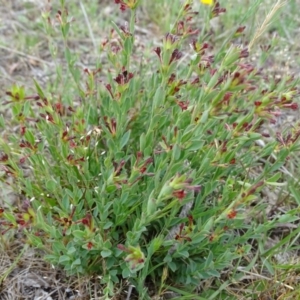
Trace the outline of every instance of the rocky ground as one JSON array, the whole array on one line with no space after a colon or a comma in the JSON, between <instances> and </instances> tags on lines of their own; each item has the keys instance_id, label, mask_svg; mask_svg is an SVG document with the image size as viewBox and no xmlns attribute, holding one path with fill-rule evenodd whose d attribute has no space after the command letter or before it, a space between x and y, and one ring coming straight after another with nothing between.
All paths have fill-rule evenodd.
<instances>
[{"instance_id":1,"label":"rocky ground","mask_svg":"<svg viewBox=\"0 0 300 300\"><path fill-rule=\"evenodd\" d=\"M14 83L28 87L33 87L32 77L34 78L45 88L49 82L55 81L56 68L58 64L65 65L63 55L58 55L54 61L49 51L48 40L42 29L40 18L41 12L49 9L50 1L28 1L16 0L8 1L0 0L0 96L3 103L5 99L5 91ZM99 299L97 295L100 291L98 278L67 278L64 273L47 264L41 259L42 253L35 251L24 245L21 234L8 238L1 237L0 254L0 299L7 300L27 299L36 300L89 299ZM99 1L92 1L94 6L93 18L88 19L90 23L93 34L87 30L70 41L80 56L78 65L82 67L94 67L93 63L100 57L95 51L95 45L99 45L106 37L107 33L102 30L97 24L96 15L105 20L112 18L117 23L124 23L127 15L121 15L115 11L115 5L106 1ZM281 76L288 73L294 73L299 74L300 68L299 60L300 48L298 43L300 36L300 26L291 33L287 32L285 37L279 37L279 41L274 54L270 56L267 62L269 72ZM152 40L152 46L160 44L162 34L158 29L157 25L149 23L144 27L137 25L137 44L144 44L145 40ZM12 204L18 200L20 195L7 184L7 179L0 181L0 202L3 207L6 201ZM75 19L88 27L88 22L85 15L88 3L77 1L72 1L80 8ZM298 111L296 114L283 116L278 126L292 126L299 116ZM295 253L289 253L285 256L278 254L278 260L296 261ZM12 124L11 128L0 129L2 138L15 128ZM5 106L0 105L0 113L6 118L10 118ZM282 229L270 243L270 247L274 244L274 240L279 239L282 233ZM277 204L276 195L269 194L271 202ZM265 36L266 40L276 33L271 31ZM0 179L4 179L4 173L0 171ZM292 226L288 224L283 224L282 228ZM57 43L58 54L61 46ZM128 297L124 292L123 300ZM289 17L290 11L284 16ZM220 24L216 23L215 26L222 26Z\"/></svg>"}]
</instances>

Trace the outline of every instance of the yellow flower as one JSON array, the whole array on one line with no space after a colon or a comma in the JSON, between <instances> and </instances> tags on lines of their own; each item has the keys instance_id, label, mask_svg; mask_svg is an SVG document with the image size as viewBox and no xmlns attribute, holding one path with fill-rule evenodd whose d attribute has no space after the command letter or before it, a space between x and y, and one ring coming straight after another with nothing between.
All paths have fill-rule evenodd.
<instances>
[{"instance_id":1,"label":"yellow flower","mask_svg":"<svg viewBox=\"0 0 300 300\"><path fill-rule=\"evenodd\" d=\"M201 0L199 1L206 5L213 5L214 4L214 0Z\"/></svg>"}]
</instances>

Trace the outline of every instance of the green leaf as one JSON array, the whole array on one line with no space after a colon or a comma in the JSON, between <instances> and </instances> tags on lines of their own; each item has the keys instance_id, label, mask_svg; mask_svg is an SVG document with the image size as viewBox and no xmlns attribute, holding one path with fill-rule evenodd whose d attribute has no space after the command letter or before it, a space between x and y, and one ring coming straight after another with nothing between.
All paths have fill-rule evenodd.
<instances>
[{"instance_id":1,"label":"green leaf","mask_svg":"<svg viewBox=\"0 0 300 300\"><path fill-rule=\"evenodd\" d=\"M154 134L153 130L151 130L147 132L145 144L146 146L147 147L151 145L152 146L154 135Z\"/></svg>"},{"instance_id":2,"label":"green leaf","mask_svg":"<svg viewBox=\"0 0 300 300\"><path fill-rule=\"evenodd\" d=\"M65 58L69 66L70 65L72 64L72 55L70 49L66 47L65 50Z\"/></svg>"},{"instance_id":3,"label":"green leaf","mask_svg":"<svg viewBox=\"0 0 300 300\"><path fill-rule=\"evenodd\" d=\"M107 257L106 260L106 265L107 269L111 269L115 264L116 262L116 258L113 256L109 256L111 257ZM112 270L110 272L114 271L116 270ZM119 269L118 272L117 274L119 274Z\"/></svg>"},{"instance_id":4,"label":"green leaf","mask_svg":"<svg viewBox=\"0 0 300 300\"><path fill-rule=\"evenodd\" d=\"M144 152L144 150L146 146L146 137L145 133L142 133L140 137L140 151L143 152Z\"/></svg>"},{"instance_id":5,"label":"green leaf","mask_svg":"<svg viewBox=\"0 0 300 300\"><path fill-rule=\"evenodd\" d=\"M274 145L272 144L267 145L269 144L266 145L262 148L260 156L263 157L267 157L271 155L274 150Z\"/></svg>"},{"instance_id":6,"label":"green leaf","mask_svg":"<svg viewBox=\"0 0 300 300\"><path fill-rule=\"evenodd\" d=\"M72 264L71 268L73 268L73 267L81 264L81 259L79 258L77 258Z\"/></svg>"},{"instance_id":7,"label":"green leaf","mask_svg":"<svg viewBox=\"0 0 300 300\"><path fill-rule=\"evenodd\" d=\"M208 109L209 110L205 110L202 115L200 120L200 124L201 122L202 124L207 122L209 116L210 110Z\"/></svg>"},{"instance_id":8,"label":"green leaf","mask_svg":"<svg viewBox=\"0 0 300 300\"><path fill-rule=\"evenodd\" d=\"M170 256L169 254L164 258L163 262L168 263L170 263L172 260L171 254Z\"/></svg>"},{"instance_id":9,"label":"green leaf","mask_svg":"<svg viewBox=\"0 0 300 300\"><path fill-rule=\"evenodd\" d=\"M212 77L211 77L209 82L207 86L207 90L210 91L213 87L214 86L215 86L219 78L220 74L221 73L217 71L217 73L216 71Z\"/></svg>"},{"instance_id":10,"label":"green leaf","mask_svg":"<svg viewBox=\"0 0 300 300\"><path fill-rule=\"evenodd\" d=\"M194 141L185 149L188 151L196 151L203 147L204 143L204 142L200 140L198 141Z\"/></svg>"},{"instance_id":11,"label":"green leaf","mask_svg":"<svg viewBox=\"0 0 300 300\"><path fill-rule=\"evenodd\" d=\"M46 181L46 188L48 192L52 193L57 189L57 185L56 181L53 180L53 179L49 179L51 180Z\"/></svg>"},{"instance_id":12,"label":"green leaf","mask_svg":"<svg viewBox=\"0 0 300 300\"><path fill-rule=\"evenodd\" d=\"M121 202L119 203L125 204L128 198L129 194L128 192L124 192L123 190L123 192L119 201Z\"/></svg>"},{"instance_id":13,"label":"green leaf","mask_svg":"<svg viewBox=\"0 0 300 300\"><path fill-rule=\"evenodd\" d=\"M73 230L72 233L74 237L80 240L83 240L81 239L85 238L86 234L84 231L78 230Z\"/></svg>"},{"instance_id":14,"label":"green leaf","mask_svg":"<svg viewBox=\"0 0 300 300\"><path fill-rule=\"evenodd\" d=\"M0 128L5 128L5 120L2 114L0 116Z\"/></svg>"},{"instance_id":15,"label":"green leaf","mask_svg":"<svg viewBox=\"0 0 300 300\"><path fill-rule=\"evenodd\" d=\"M35 138L33 134L30 130L26 130L25 134L24 135L25 139L32 145L36 144L35 143Z\"/></svg>"},{"instance_id":16,"label":"green leaf","mask_svg":"<svg viewBox=\"0 0 300 300\"><path fill-rule=\"evenodd\" d=\"M207 236L201 233L199 234L197 234L193 236L191 243L193 246L193 244L197 244L201 242L206 238L207 238Z\"/></svg>"},{"instance_id":17,"label":"green leaf","mask_svg":"<svg viewBox=\"0 0 300 300\"><path fill-rule=\"evenodd\" d=\"M106 223L103 227L104 230L106 230L112 227L113 226L113 222L110 221Z\"/></svg>"},{"instance_id":18,"label":"green leaf","mask_svg":"<svg viewBox=\"0 0 300 300\"><path fill-rule=\"evenodd\" d=\"M4 212L3 215L5 218L13 224L16 224L16 217L12 214L8 212Z\"/></svg>"},{"instance_id":19,"label":"green leaf","mask_svg":"<svg viewBox=\"0 0 300 300\"><path fill-rule=\"evenodd\" d=\"M273 186L282 186L280 187L285 186L287 185L287 182L272 182L266 181L266 184Z\"/></svg>"},{"instance_id":20,"label":"green leaf","mask_svg":"<svg viewBox=\"0 0 300 300\"><path fill-rule=\"evenodd\" d=\"M173 271L171 272L175 272L178 268L176 264L177 263L175 263L172 261L168 263L168 267Z\"/></svg>"},{"instance_id":21,"label":"green leaf","mask_svg":"<svg viewBox=\"0 0 300 300\"><path fill-rule=\"evenodd\" d=\"M181 139L181 143L184 143L189 141L192 137L194 133L194 130L195 126L193 125L191 126L190 124L190 126L186 128L183 135Z\"/></svg>"},{"instance_id":22,"label":"green leaf","mask_svg":"<svg viewBox=\"0 0 300 300\"><path fill-rule=\"evenodd\" d=\"M280 223L291 223L296 221L300 219L299 218L298 216L294 216L290 214L284 214L286 215L282 215L278 217L277 222Z\"/></svg>"},{"instance_id":23,"label":"green leaf","mask_svg":"<svg viewBox=\"0 0 300 300\"><path fill-rule=\"evenodd\" d=\"M299 206L300 204L300 196L299 189L296 189L295 186L294 187L291 183L289 186L289 189L292 194L292 195L296 201Z\"/></svg>"},{"instance_id":24,"label":"green leaf","mask_svg":"<svg viewBox=\"0 0 300 300\"><path fill-rule=\"evenodd\" d=\"M77 250L76 249L74 246L70 246L72 247L68 248L67 253L68 255L72 255L72 254L76 253Z\"/></svg>"},{"instance_id":25,"label":"green leaf","mask_svg":"<svg viewBox=\"0 0 300 300\"><path fill-rule=\"evenodd\" d=\"M189 257L189 252L186 250L179 250L181 251L177 251L177 255L187 258Z\"/></svg>"},{"instance_id":26,"label":"green leaf","mask_svg":"<svg viewBox=\"0 0 300 300\"><path fill-rule=\"evenodd\" d=\"M25 101L23 108L23 113L26 118L29 114L31 106L31 102L29 101Z\"/></svg>"},{"instance_id":27,"label":"green leaf","mask_svg":"<svg viewBox=\"0 0 300 300\"><path fill-rule=\"evenodd\" d=\"M112 193L116 191L117 189L118 188L114 185L110 185L106 187L106 192L108 193Z\"/></svg>"},{"instance_id":28,"label":"green leaf","mask_svg":"<svg viewBox=\"0 0 300 300\"><path fill-rule=\"evenodd\" d=\"M275 174L270 178L266 181L267 184L278 183L278 180L282 177L282 173L278 172Z\"/></svg>"},{"instance_id":29,"label":"green leaf","mask_svg":"<svg viewBox=\"0 0 300 300\"><path fill-rule=\"evenodd\" d=\"M122 276L124 279L130 277L132 274L128 267L124 268L122 272Z\"/></svg>"},{"instance_id":30,"label":"green leaf","mask_svg":"<svg viewBox=\"0 0 300 300\"><path fill-rule=\"evenodd\" d=\"M101 252L101 256L104 258L108 257L112 255L112 251L108 249L103 250Z\"/></svg>"},{"instance_id":31,"label":"green leaf","mask_svg":"<svg viewBox=\"0 0 300 300\"><path fill-rule=\"evenodd\" d=\"M125 146L126 146L129 140L131 132L131 130L130 130L126 132L121 139L120 146L120 150Z\"/></svg>"},{"instance_id":32,"label":"green leaf","mask_svg":"<svg viewBox=\"0 0 300 300\"><path fill-rule=\"evenodd\" d=\"M148 199L147 206L147 216L152 216L155 212L157 208L157 206L156 199L153 198L152 193L151 194Z\"/></svg>"},{"instance_id":33,"label":"green leaf","mask_svg":"<svg viewBox=\"0 0 300 300\"><path fill-rule=\"evenodd\" d=\"M179 145L177 144L176 143L173 147L172 151L172 155L175 161L179 159L180 158L181 150Z\"/></svg>"},{"instance_id":34,"label":"green leaf","mask_svg":"<svg viewBox=\"0 0 300 300\"><path fill-rule=\"evenodd\" d=\"M213 226L214 222L214 218L212 216L207 222L204 227L203 229L203 233L209 233Z\"/></svg>"},{"instance_id":35,"label":"green leaf","mask_svg":"<svg viewBox=\"0 0 300 300\"><path fill-rule=\"evenodd\" d=\"M152 240L150 247L148 249L148 256L151 255L159 250L164 240L162 235L158 236Z\"/></svg>"},{"instance_id":36,"label":"green leaf","mask_svg":"<svg viewBox=\"0 0 300 300\"><path fill-rule=\"evenodd\" d=\"M69 197L67 194L65 194L62 199L62 201L61 206L65 213L68 213L70 208L70 204Z\"/></svg>"},{"instance_id":37,"label":"green leaf","mask_svg":"<svg viewBox=\"0 0 300 300\"><path fill-rule=\"evenodd\" d=\"M41 96L39 97L43 99L46 98L43 92L41 87L39 86L38 82L34 79L33 78L34 82L38 95Z\"/></svg>"},{"instance_id":38,"label":"green leaf","mask_svg":"<svg viewBox=\"0 0 300 300\"><path fill-rule=\"evenodd\" d=\"M67 255L63 255L61 256L60 257L58 263L63 263L71 260L71 258Z\"/></svg>"},{"instance_id":39,"label":"green leaf","mask_svg":"<svg viewBox=\"0 0 300 300\"><path fill-rule=\"evenodd\" d=\"M60 252L64 253L66 250L65 246L64 245L61 241L56 241L52 243L52 247L55 253L60 253Z\"/></svg>"},{"instance_id":40,"label":"green leaf","mask_svg":"<svg viewBox=\"0 0 300 300\"><path fill-rule=\"evenodd\" d=\"M206 257L205 262L205 268L210 268L211 266L212 264L213 266L213 255L212 251L209 251L209 255Z\"/></svg>"},{"instance_id":41,"label":"green leaf","mask_svg":"<svg viewBox=\"0 0 300 300\"><path fill-rule=\"evenodd\" d=\"M152 113L158 107L163 105L165 101L166 93L165 88L163 86L159 86L156 91L153 100L152 109Z\"/></svg>"},{"instance_id":42,"label":"green leaf","mask_svg":"<svg viewBox=\"0 0 300 300\"><path fill-rule=\"evenodd\" d=\"M116 144L111 137L106 140L107 141L107 145L110 151L113 152L117 152L117 149Z\"/></svg>"},{"instance_id":43,"label":"green leaf","mask_svg":"<svg viewBox=\"0 0 300 300\"><path fill-rule=\"evenodd\" d=\"M257 140L261 139L261 134L260 133L252 132L248 134L249 139L252 140Z\"/></svg>"},{"instance_id":44,"label":"green leaf","mask_svg":"<svg viewBox=\"0 0 300 300\"><path fill-rule=\"evenodd\" d=\"M34 235L28 235L28 239L30 243L32 243L33 246L38 248L42 248L44 244L44 240L43 242L42 239Z\"/></svg>"},{"instance_id":45,"label":"green leaf","mask_svg":"<svg viewBox=\"0 0 300 300\"><path fill-rule=\"evenodd\" d=\"M214 277L218 277L216 278L220 277L220 273L216 270L214 269L210 269L212 270L208 270L207 272L210 276Z\"/></svg>"},{"instance_id":46,"label":"green leaf","mask_svg":"<svg viewBox=\"0 0 300 300\"><path fill-rule=\"evenodd\" d=\"M275 271L273 267L273 263L271 263L267 260L269 259L264 259L262 262L264 267L266 267L272 277L273 276L275 275Z\"/></svg>"},{"instance_id":47,"label":"green leaf","mask_svg":"<svg viewBox=\"0 0 300 300\"><path fill-rule=\"evenodd\" d=\"M125 53L127 54L126 56L131 54L132 50L132 39L131 37L127 37L125 38L124 47Z\"/></svg>"},{"instance_id":48,"label":"green leaf","mask_svg":"<svg viewBox=\"0 0 300 300\"><path fill-rule=\"evenodd\" d=\"M95 110L92 106L90 107L89 107L87 115L87 120L88 124L95 125L96 125L98 124L98 120L99 116L97 110Z\"/></svg>"},{"instance_id":49,"label":"green leaf","mask_svg":"<svg viewBox=\"0 0 300 300\"><path fill-rule=\"evenodd\" d=\"M114 28L121 39L124 40L124 37L122 33L119 28L119 27L115 22L111 21L113 28Z\"/></svg>"}]
</instances>

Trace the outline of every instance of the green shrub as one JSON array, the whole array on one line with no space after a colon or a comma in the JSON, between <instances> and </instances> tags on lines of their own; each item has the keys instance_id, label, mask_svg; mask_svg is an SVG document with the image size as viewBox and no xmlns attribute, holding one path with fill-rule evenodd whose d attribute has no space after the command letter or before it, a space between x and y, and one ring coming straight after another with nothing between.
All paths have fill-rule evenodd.
<instances>
[{"instance_id":1,"label":"green shrub","mask_svg":"<svg viewBox=\"0 0 300 300\"><path fill-rule=\"evenodd\" d=\"M279 185L283 178L281 169L293 151L297 150L298 129L265 142L263 125L274 122L284 108L297 109L292 97L297 94L294 81L287 78L273 82L247 60L248 50L230 43L244 29L238 28L232 31L232 36L220 50L211 47L190 20L197 19L188 2L178 14L178 18L171 32L164 37L162 46L154 49L152 57L141 63L142 53L137 52L134 42L135 11L138 5L132 9L129 28L115 26L115 30L103 46L110 66L103 65L94 70L82 69L76 66L76 57L66 45L70 23L64 11L60 11L60 24L65 42L65 57L77 89L72 88L64 95L47 94L35 81L36 93L29 95L25 88L15 85L6 93L13 120L5 120L6 126L17 123L20 131L1 141L1 165L6 177L14 177L14 187L27 198L16 206L1 209L1 227L4 235L16 230L22 230L27 238L27 243L46 252L45 258L53 264L60 266L70 274L101 274L105 297L112 296L121 278L127 278L134 286L142 300L150 296L146 286L154 286L158 294L170 288L180 293L193 292L203 279L216 278L216 291L221 273L226 270L229 282L235 278L237 266L247 264L246 256L254 249L251 241L260 239L282 219L265 220L262 225L256 216L266 205L259 197L263 188ZM211 18L224 11L217 5L211 8ZM217 294L212 291L202 291L202 296L207 297ZM296 218L291 211L280 218ZM133 1L120 1L123 9ZM68 104L69 99L81 99L72 105Z\"/></svg>"}]
</instances>

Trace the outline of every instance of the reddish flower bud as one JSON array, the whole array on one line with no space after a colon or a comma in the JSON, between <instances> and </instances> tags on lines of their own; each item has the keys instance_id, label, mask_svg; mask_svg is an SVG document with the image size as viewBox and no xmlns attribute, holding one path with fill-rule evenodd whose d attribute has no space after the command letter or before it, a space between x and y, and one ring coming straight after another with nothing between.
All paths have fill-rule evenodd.
<instances>
[{"instance_id":1,"label":"reddish flower bud","mask_svg":"<svg viewBox=\"0 0 300 300\"><path fill-rule=\"evenodd\" d=\"M233 94L232 92L226 92L223 98L223 100L222 100L225 105L228 105L229 104L229 100L230 100Z\"/></svg>"},{"instance_id":2,"label":"reddish flower bud","mask_svg":"<svg viewBox=\"0 0 300 300\"><path fill-rule=\"evenodd\" d=\"M179 190L175 191L172 193L173 195L174 196L180 200L184 199L186 195L186 194L185 190L181 189L183 190Z\"/></svg>"},{"instance_id":3,"label":"reddish flower bud","mask_svg":"<svg viewBox=\"0 0 300 300\"><path fill-rule=\"evenodd\" d=\"M164 40L164 44L166 48L166 49L170 49L172 46L174 44L179 40L178 37L170 33L167 33Z\"/></svg>"},{"instance_id":4,"label":"reddish flower bud","mask_svg":"<svg viewBox=\"0 0 300 300\"><path fill-rule=\"evenodd\" d=\"M237 213L237 211L233 209L229 211L227 215L227 218L230 219L234 219L236 217Z\"/></svg>"},{"instance_id":5,"label":"reddish flower bud","mask_svg":"<svg viewBox=\"0 0 300 300\"><path fill-rule=\"evenodd\" d=\"M230 160L230 164L235 164L236 163L236 159L234 158Z\"/></svg>"},{"instance_id":6,"label":"reddish flower bud","mask_svg":"<svg viewBox=\"0 0 300 300\"><path fill-rule=\"evenodd\" d=\"M118 74L118 76L114 79L119 85L123 85L128 83L133 77L134 76L133 73L128 73L125 69L125 71L122 72L124 73Z\"/></svg>"},{"instance_id":7,"label":"reddish flower bud","mask_svg":"<svg viewBox=\"0 0 300 300\"><path fill-rule=\"evenodd\" d=\"M55 103L54 106L54 110L61 116L63 116L65 113L65 107L61 104L63 103L57 102L59 103Z\"/></svg>"},{"instance_id":8,"label":"reddish flower bud","mask_svg":"<svg viewBox=\"0 0 300 300\"><path fill-rule=\"evenodd\" d=\"M27 158L25 155L24 157L23 157L19 160L20 164L26 163L25 162Z\"/></svg>"},{"instance_id":9,"label":"reddish flower bud","mask_svg":"<svg viewBox=\"0 0 300 300\"><path fill-rule=\"evenodd\" d=\"M0 153L0 162L6 162L8 159L8 155L4 153Z\"/></svg>"},{"instance_id":10,"label":"reddish flower bud","mask_svg":"<svg viewBox=\"0 0 300 300\"><path fill-rule=\"evenodd\" d=\"M188 109L188 105L189 103L187 100L186 102L182 101L178 101L177 103L180 107L182 111L183 111Z\"/></svg>"},{"instance_id":11,"label":"reddish flower bud","mask_svg":"<svg viewBox=\"0 0 300 300\"><path fill-rule=\"evenodd\" d=\"M117 4L121 4L120 5L119 7L122 12L127 11L125 10L129 7L128 6L124 1L120 0L115 0L116 5Z\"/></svg>"},{"instance_id":12,"label":"reddish flower bud","mask_svg":"<svg viewBox=\"0 0 300 300\"><path fill-rule=\"evenodd\" d=\"M125 259L126 262L129 263L131 269L135 269L138 265L142 266L145 261L145 257L139 246L135 247L131 246L125 247L124 245L120 244L118 244L117 247L119 249L127 253L129 253L128 254Z\"/></svg>"},{"instance_id":13,"label":"reddish flower bud","mask_svg":"<svg viewBox=\"0 0 300 300\"><path fill-rule=\"evenodd\" d=\"M194 79L191 83L193 85L197 84L201 81L200 80L198 77Z\"/></svg>"},{"instance_id":14,"label":"reddish flower bud","mask_svg":"<svg viewBox=\"0 0 300 300\"><path fill-rule=\"evenodd\" d=\"M51 114L47 113L48 114L42 114L42 113L39 115L47 121L51 123L55 124L54 121L53 116Z\"/></svg>"},{"instance_id":15,"label":"reddish flower bud","mask_svg":"<svg viewBox=\"0 0 300 300\"><path fill-rule=\"evenodd\" d=\"M250 55L249 54L248 48L243 48L245 49L242 49L240 53L239 58L246 58Z\"/></svg>"},{"instance_id":16,"label":"reddish flower bud","mask_svg":"<svg viewBox=\"0 0 300 300\"><path fill-rule=\"evenodd\" d=\"M161 49L162 48L158 47L154 49L155 54L156 53L160 60L160 62L162 62L161 53Z\"/></svg>"},{"instance_id":17,"label":"reddish flower bud","mask_svg":"<svg viewBox=\"0 0 300 300\"><path fill-rule=\"evenodd\" d=\"M247 26L242 26L238 27L238 29L236 30L236 34L240 34L243 33L246 27Z\"/></svg>"},{"instance_id":18,"label":"reddish flower bud","mask_svg":"<svg viewBox=\"0 0 300 300\"><path fill-rule=\"evenodd\" d=\"M219 2L216 2L215 6L214 7L211 12L211 18L214 18L218 16L222 13L225 13L226 11L226 9L221 7L220 6Z\"/></svg>"},{"instance_id":19,"label":"reddish flower bud","mask_svg":"<svg viewBox=\"0 0 300 300\"><path fill-rule=\"evenodd\" d=\"M173 73L172 73L169 78L168 83L169 85L173 83L176 77L177 76Z\"/></svg>"},{"instance_id":20,"label":"reddish flower bud","mask_svg":"<svg viewBox=\"0 0 300 300\"><path fill-rule=\"evenodd\" d=\"M288 104L284 104L283 107L292 109L293 110L297 110L299 108L298 104L293 102L293 103Z\"/></svg>"},{"instance_id":21,"label":"reddish flower bud","mask_svg":"<svg viewBox=\"0 0 300 300\"><path fill-rule=\"evenodd\" d=\"M24 135L26 131L26 127L25 126L21 126L20 130L20 134L23 135Z\"/></svg>"},{"instance_id":22,"label":"reddish flower bud","mask_svg":"<svg viewBox=\"0 0 300 300\"><path fill-rule=\"evenodd\" d=\"M172 53L169 63L170 66L171 64L171 63L180 59L183 55L184 54L177 49L175 49Z\"/></svg>"}]
</instances>

